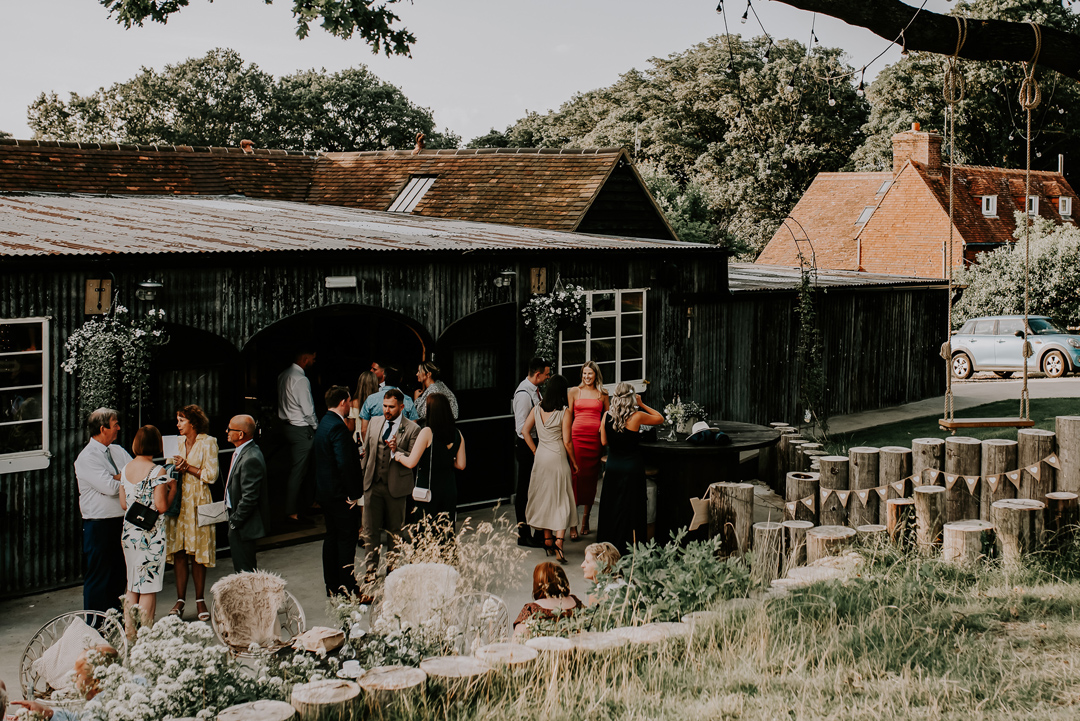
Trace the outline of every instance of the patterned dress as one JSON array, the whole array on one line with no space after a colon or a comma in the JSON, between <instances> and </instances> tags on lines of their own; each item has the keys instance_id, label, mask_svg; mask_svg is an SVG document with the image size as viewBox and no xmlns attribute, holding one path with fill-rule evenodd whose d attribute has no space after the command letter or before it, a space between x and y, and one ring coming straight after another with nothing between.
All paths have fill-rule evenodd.
<instances>
[{"instance_id":1,"label":"patterned dress","mask_svg":"<svg viewBox=\"0 0 1080 721\"><path fill-rule=\"evenodd\" d=\"M199 527L196 522L196 506L213 502L210 487L217 479L219 474L218 455L218 444L216 438L199 433L189 452L186 448L186 437L181 436L179 440L179 455L185 458L191 466L202 469L199 476L184 472L181 481L181 507L178 517L168 517L166 522L167 552L170 560L176 552L184 552L195 556L195 562L208 567L214 567L216 562L215 526Z\"/></svg>"},{"instance_id":2,"label":"patterned dress","mask_svg":"<svg viewBox=\"0 0 1080 721\"><path fill-rule=\"evenodd\" d=\"M164 526L164 514L160 514L152 530L144 530L124 520L121 540L127 571L127 590L139 594L158 592L162 590L165 565L166 536ZM162 467L155 465L144 479L132 482L128 477L126 465L120 476L129 508L135 500L154 509L153 492L156 487L168 482L168 477L164 475Z\"/></svg>"}]
</instances>

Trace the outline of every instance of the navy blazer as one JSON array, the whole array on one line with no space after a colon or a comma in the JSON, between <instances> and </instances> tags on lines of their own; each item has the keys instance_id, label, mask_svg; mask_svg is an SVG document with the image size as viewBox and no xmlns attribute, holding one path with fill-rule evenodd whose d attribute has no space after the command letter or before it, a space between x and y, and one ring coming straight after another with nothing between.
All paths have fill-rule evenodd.
<instances>
[{"instance_id":1,"label":"navy blazer","mask_svg":"<svg viewBox=\"0 0 1080 721\"><path fill-rule=\"evenodd\" d=\"M336 412L328 411L321 419L314 436L313 447L315 462L316 490L316 498L320 503L361 498L363 491L358 449L344 420Z\"/></svg>"}]
</instances>

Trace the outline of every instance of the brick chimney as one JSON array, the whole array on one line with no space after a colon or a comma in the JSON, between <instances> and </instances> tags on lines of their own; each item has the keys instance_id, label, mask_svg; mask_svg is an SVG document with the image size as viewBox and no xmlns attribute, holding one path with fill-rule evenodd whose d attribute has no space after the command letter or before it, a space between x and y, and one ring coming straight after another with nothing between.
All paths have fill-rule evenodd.
<instances>
[{"instance_id":1,"label":"brick chimney","mask_svg":"<svg viewBox=\"0 0 1080 721\"><path fill-rule=\"evenodd\" d=\"M940 176L942 172L942 162L941 151L943 139L941 135L933 132L924 132L920 130L920 123L914 122L910 131L902 132L892 136L893 154L893 172L897 174L909 159L922 164L930 176Z\"/></svg>"}]
</instances>

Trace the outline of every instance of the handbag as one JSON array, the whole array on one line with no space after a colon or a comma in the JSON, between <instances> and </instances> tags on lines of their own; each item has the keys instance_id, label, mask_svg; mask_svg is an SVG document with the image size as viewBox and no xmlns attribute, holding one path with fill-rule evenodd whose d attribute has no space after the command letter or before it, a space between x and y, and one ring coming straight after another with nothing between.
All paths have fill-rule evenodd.
<instances>
[{"instance_id":1,"label":"handbag","mask_svg":"<svg viewBox=\"0 0 1080 721\"><path fill-rule=\"evenodd\" d=\"M145 531L151 531L155 526L160 515L158 511L136 500L129 504L128 509L125 515L125 521ZM150 479L149 472L147 477L141 482L138 488L142 488ZM138 491L135 496L138 497Z\"/></svg>"},{"instance_id":2,"label":"handbag","mask_svg":"<svg viewBox=\"0 0 1080 721\"><path fill-rule=\"evenodd\" d=\"M196 509L196 516L197 526L202 527L214 525L228 521L228 513L224 499L221 501L199 505Z\"/></svg>"},{"instance_id":3,"label":"handbag","mask_svg":"<svg viewBox=\"0 0 1080 721\"><path fill-rule=\"evenodd\" d=\"M430 488L431 482L431 476L434 457L434 453L431 453L429 459L429 479L427 488L422 488L418 486L414 486L412 493L412 497L414 501L425 503L430 503L432 496Z\"/></svg>"},{"instance_id":4,"label":"handbag","mask_svg":"<svg viewBox=\"0 0 1080 721\"><path fill-rule=\"evenodd\" d=\"M182 474L176 471L174 464L165 465L166 477L171 480L175 480L177 485L175 495L171 506L165 511L165 515L169 517L178 517L180 513L182 505Z\"/></svg>"}]
</instances>

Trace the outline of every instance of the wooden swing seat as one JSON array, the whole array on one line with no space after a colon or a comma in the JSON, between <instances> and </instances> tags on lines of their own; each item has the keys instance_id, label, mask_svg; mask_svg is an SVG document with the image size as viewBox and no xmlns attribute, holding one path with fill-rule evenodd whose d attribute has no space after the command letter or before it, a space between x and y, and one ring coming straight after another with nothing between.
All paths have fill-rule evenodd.
<instances>
[{"instance_id":1,"label":"wooden swing seat","mask_svg":"<svg viewBox=\"0 0 1080 721\"><path fill-rule=\"evenodd\" d=\"M951 420L943 418L939 420L939 427L945 430L954 430L960 428L1006 428L1010 427L1021 428L1029 428L1035 425L1033 420L1016 417L1006 418L956 418Z\"/></svg>"}]
</instances>

